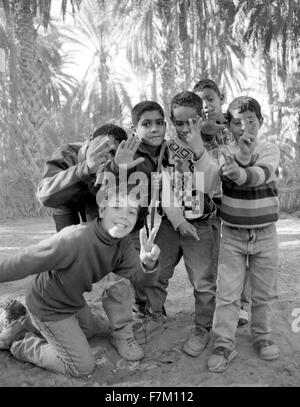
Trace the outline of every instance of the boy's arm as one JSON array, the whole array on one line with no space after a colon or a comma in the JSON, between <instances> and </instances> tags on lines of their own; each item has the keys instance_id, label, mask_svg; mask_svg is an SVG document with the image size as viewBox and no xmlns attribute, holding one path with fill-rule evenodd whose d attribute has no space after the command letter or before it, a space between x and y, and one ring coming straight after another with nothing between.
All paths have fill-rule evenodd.
<instances>
[{"instance_id":1,"label":"boy's arm","mask_svg":"<svg viewBox=\"0 0 300 407\"><path fill-rule=\"evenodd\" d=\"M51 160L47 162L43 179L39 183L37 191L37 197L43 205L51 207L57 207L74 203L74 201L83 191L87 184L93 184L96 179L96 173L107 161L107 155L113 146L108 136L98 137L85 143L77 143L61 146L54 154Z\"/></svg>"},{"instance_id":2,"label":"boy's arm","mask_svg":"<svg viewBox=\"0 0 300 407\"><path fill-rule=\"evenodd\" d=\"M280 152L278 147L274 144L266 143L259 146L259 150L256 154L254 153L246 166L240 159L240 156L237 154L235 158L236 168L233 168L234 164L232 164L231 176L225 173L223 174L239 185L256 186L273 181L276 177L276 171L279 166ZM251 163L255 160L254 164Z\"/></svg>"},{"instance_id":3,"label":"boy's arm","mask_svg":"<svg viewBox=\"0 0 300 407\"><path fill-rule=\"evenodd\" d=\"M204 193L211 194L219 188L220 182L219 170L219 166L210 156L204 145L201 135L201 126L203 122L200 116L196 124L189 118L189 123L191 131L186 137L185 141L193 152L194 152L193 157L194 171L193 169L194 174L197 172L204 172Z\"/></svg>"},{"instance_id":4,"label":"boy's arm","mask_svg":"<svg viewBox=\"0 0 300 407\"><path fill-rule=\"evenodd\" d=\"M182 203L180 199L180 190L177 195L173 187L174 183L172 177L175 176L169 168L162 171L162 207L166 215L176 231L180 225L187 222L183 213ZM194 180L196 177L196 185L197 183L197 179L196 172L204 172L204 182L201 186L203 194L204 193L212 194L220 188L220 182L219 165L210 156L206 149L205 149L199 159L193 161L194 167Z\"/></svg>"},{"instance_id":5,"label":"boy's arm","mask_svg":"<svg viewBox=\"0 0 300 407\"><path fill-rule=\"evenodd\" d=\"M63 268L67 266L73 261L74 254L77 250L73 250L67 245L65 240L61 238L61 233L57 233L49 238L42 241L35 245L20 250L16 255L7 257L0 261L0 282L12 281L22 279L30 275L35 274L54 269Z\"/></svg>"},{"instance_id":6,"label":"boy's arm","mask_svg":"<svg viewBox=\"0 0 300 407\"><path fill-rule=\"evenodd\" d=\"M78 162L79 145L76 150L76 148L66 145L58 149L53 155L51 159L46 163L43 178L38 184L37 193L37 197L44 206L51 207L56 207L68 204L73 202L75 197L82 191L83 185L91 181L91 176L88 171L86 161Z\"/></svg>"},{"instance_id":7,"label":"boy's arm","mask_svg":"<svg viewBox=\"0 0 300 407\"><path fill-rule=\"evenodd\" d=\"M135 155L137 151L140 144L140 140L135 136L134 136L122 141L118 147L115 155L113 159L107 162L103 167L100 174L97 177L96 184L103 184L103 175L105 178L105 172L109 172L113 173L118 178L120 170L125 172L127 174L134 171L135 167L140 163L144 162L144 158L140 157L135 159Z\"/></svg>"},{"instance_id":8,"label":"boy's arm","mask_svg":"<svg viewBox=\"0 0 300 407\"><path fill-rule=\"evenodd\" d=\"M123 249L123 254L122 261L116 269L111 271L117 274L121 275L123 277L130 279L134 275L140 272L141 268L143 272L147 273L156 271L158 263L156 260L154 267L149 268L144 264L143 264L141 260L138 252L135 248L133 243L130 237L126 240L125 246L124 244Z\"/></svg>"},{"instance_id":9,"label":"boy's arm","mask_svg":"<svg viewBox=\"0 0 300 407\"><path fill-rule=\"evenodd\" d=\"M219 188L220 184L220 177L219 173L220 167L216 161L210 155L205 148L202 154L198 160L193 159L194 169L194 174L197 172L204 172L204 193L211 194L215 192Z\"/></svg>"},{"instance_id":10,"label":"boy's arm","mask_svg":"<svg viewBox=\"0 0 300 407\"><path fill-rule=\"evenodd\" d=\"M174 190L172 176L173 172L171 171L171 167L162 169L162 183L161 202L161 206L167 217L172 224L176 231L180 225L186 221L184 217L183 212L182 204Z\"/></svg>"}]
</instances>

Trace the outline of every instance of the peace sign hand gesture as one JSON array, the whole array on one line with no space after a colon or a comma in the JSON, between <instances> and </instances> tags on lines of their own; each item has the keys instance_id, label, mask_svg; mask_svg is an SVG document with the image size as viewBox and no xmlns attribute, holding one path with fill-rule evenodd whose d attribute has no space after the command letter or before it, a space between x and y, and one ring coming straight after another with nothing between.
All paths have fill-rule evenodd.
<instances>
[{"instance_id":1,"label":"peace sign hand gesture","mask_svg":"<svg viewBox=\"0 0 300 407\"><path fill-rule=\"evenodd\" d=\"M140 259L144 266L146 266L148 272L152 272L156 268L156 264L159 256L160 255L160 251L159 247L155 244L154 245L154 241L158 228L159 227L154 227L151 231L149 236L147 239L146 233L144 228L140 230Z\"/></svg>"}]
</instances>

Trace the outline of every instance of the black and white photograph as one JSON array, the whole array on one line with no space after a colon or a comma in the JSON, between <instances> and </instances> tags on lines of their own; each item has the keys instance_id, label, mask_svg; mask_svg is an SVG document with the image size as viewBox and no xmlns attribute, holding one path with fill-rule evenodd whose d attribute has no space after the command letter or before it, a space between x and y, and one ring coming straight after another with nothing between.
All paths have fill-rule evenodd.
<instances>
[{"instance_id":1,"label":"black and white photograph","mask_svg":"<svg viewBox=\"0 0 300 407\"><path fill-rule=\"evenodd\" d=\"M104 402L138 404L200 402L200 388L291 388L300 387L300 1L294 0L0 0L0 388L98 388Z\"/></svg>"}]
</instances>

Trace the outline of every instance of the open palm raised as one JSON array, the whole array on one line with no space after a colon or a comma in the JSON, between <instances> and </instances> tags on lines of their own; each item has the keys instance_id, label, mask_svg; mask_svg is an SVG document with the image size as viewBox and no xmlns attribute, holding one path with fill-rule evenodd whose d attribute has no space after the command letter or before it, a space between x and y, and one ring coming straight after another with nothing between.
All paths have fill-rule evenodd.
<instances>
[{"instance_id":1,"label":"open palm raised","mask_svg":"<svg viewBox=\"0 0 300 407\"><path fill-rule=\"evenodd\" d=\"M145 228L144 228L140 230L140 259L145 266L146 266L149 271L154 271L158 259L160 254L160 250L158 246L154 243L154 241L158 228L159 227L154 227L151 231L148 238L146 234Z\"/></svg>"},{"instance_id":2,"label":"open palm raised","mask_svg":"<svg viewBox=\"0 0 300 407\"><path fill-rule=\"evenodd\" d=\"M124 140L121 142L116 152L114 159L115 164L119 166L126 166L127 170L135 167L139 164L144 161L144 158L140 157L141 158L134 159L134 157L140 143L140 140L136 137L131 137L126 140L127 141Z\"/></svg>"}]
</instances>

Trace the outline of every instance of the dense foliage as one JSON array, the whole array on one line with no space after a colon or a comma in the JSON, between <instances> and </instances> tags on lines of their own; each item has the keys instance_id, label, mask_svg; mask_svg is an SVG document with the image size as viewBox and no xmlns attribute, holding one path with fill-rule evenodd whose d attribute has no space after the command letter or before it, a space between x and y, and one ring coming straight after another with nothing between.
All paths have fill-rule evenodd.
<instances>
[{"instance_id":1,"label":"dense foliage","mask_svg":"<svg viewBox=\"0 0 300 407\"><path fill-rule=\"evenodd\" d=\"M24 0L0 0L0 53L2 70L0 77L0 219L21 216L31 216L43 213L35 197L36 185L42 174L44 162L55 148L63 142L83 139L98 126L109 120L128 128L130 107L139 101L148 98L159 101L165 108L167 118L170 98L178 91L192 88L197 79L209 77L217 81L228 98L242 94L258 91L251 82L247 62L252 59L259 74L259 90L267 102L263 107L265 119L263 136L279 145L281 152L281 177L280 181L282 210L291 212L300 209L300 129L299 44L300 10L297 0L283 2L272 0L104 0L61 0L61 18L56 18L50 1ZM75 75L79 53L85 61L85 72L79 77ZM74 16L66 19L69 12Z\"/></svg>"}]
</instances>

